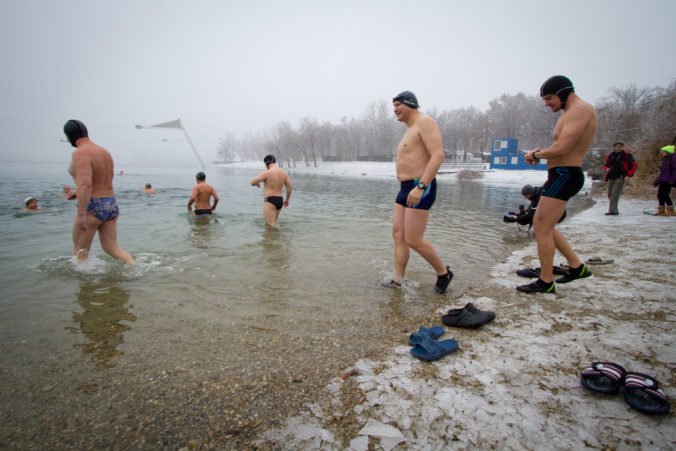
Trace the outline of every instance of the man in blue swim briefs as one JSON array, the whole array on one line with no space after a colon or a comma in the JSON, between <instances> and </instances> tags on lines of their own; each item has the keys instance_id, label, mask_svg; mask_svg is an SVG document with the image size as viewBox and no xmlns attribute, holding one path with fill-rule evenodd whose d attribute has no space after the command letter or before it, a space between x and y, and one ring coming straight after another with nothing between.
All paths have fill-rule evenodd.
<instances>
[{"instance_id":1,"label":"man in blue swim briefs","mask_svg":"<svg viewBox=\"0 0 676 451\"><path fill-rule=\"evenodd\" d=\"M264 219L268 227L277 228L277 221L282 208L288 207L290 198L292 191L292 184L290 178L287 173L276 164L276 159L274 155L268 155L264 157L265 170L251 180L250 185L260 187L260 183L264 184L263 196L264 194L263 213ZM286 192L285 198L281 196L284 187Z\"/></svg>"},{"instance_id":2,"label":"man in blue swim briefs","mask_svg":"<svg viewBox=\"0 0 676 451\"><path fill-rule=\"evenodd\" d=\"M128 252L118 246L116 225L119 211L114 195L113 186L114 163L111 154L105 149L95 144L89 139L87 129L83 123L77 120L69 120L64 126L64 132L72 146L75 147L68 170L76 185L76 190L72 190L68 186L67 199L77 199L77 210L73 225L72 233L74 246L73 252L79 262L87 261L94 236L98 232L101 245L106 253L129 264L133 264L134 260Z\"/></svg>"},{"instance_id":3,"label":"man in blue swim briefs","mask_svg":"<svg viewBox=\"0 0 676 451\"><path fill-rule=\"evenodd\" d=\"M429 219L429 210L434 203L436 196L436 175L444 158L441 134L437 123L429 116L421 114L416 96L411 91L405 91L393 98L394 113L398 121L403 122L408 127L397 148L396 163L397 177L401 185L395 202L392 234L394 242L394 274L389 286L400 286L405 276L411 248L421 255L435 270L438 279L434 288L437 293L444 293L453 277L449 267L445 265L432 245L423 237Z\"/></svg>"},{"instance_id":4,"label":"man in blue swim briefs","mask_svg":"<svg viewBox=\"0 0 676 451\"><path fill-rule=\"evenodd\" d=\"M565 210L569 199L580 191L584 183L584 175L581 168L584 157L594 138L598 123L598 118L593 107L576 95L572 82L565 76L557 75L546 80L540 90L540 95L546 106L553 112L563 111L554 128L552 145L543 149L534 149L526 154L525 159L531 164L536 164L541 159L547 159L548 178L543 187L541 198L533 221L541 270L540 276L535 282L517 287L519 291L529 293L554 293L553 264L556 249L566 258L570 269L568 273L555 281L559 283L567 283L574 280L591 276L591 272L579 258L563 235L555 227Z\"/></svg>"}]
</instances>

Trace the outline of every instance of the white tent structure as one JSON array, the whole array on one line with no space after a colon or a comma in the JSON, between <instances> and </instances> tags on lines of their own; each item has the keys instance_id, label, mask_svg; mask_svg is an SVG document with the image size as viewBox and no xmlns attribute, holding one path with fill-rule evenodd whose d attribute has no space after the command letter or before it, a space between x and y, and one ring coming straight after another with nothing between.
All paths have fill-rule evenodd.
<instances>
[{"instance_id":1,"label":"white tent structure","mask_svg":"<svg viewBox=\"0 0 676 451\"><path fill-rule=\"evenodd\" d=\"M161 123L149 126L136 125L136 129L159 128L166 128L179 129L183 131L190 146L192 150L200 164L203 170L205 166L194 144L190 138L180 119L177 119L172 121Z\"/></svg>"}]
</instances>

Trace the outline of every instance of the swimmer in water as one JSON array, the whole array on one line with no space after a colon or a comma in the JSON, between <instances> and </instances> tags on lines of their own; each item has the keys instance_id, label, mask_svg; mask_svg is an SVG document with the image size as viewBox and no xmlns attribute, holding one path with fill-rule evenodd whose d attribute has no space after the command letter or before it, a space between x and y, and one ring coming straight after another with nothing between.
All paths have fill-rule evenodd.
<instances>
[{"instance_id":1,"label":"swimmer in water","mask_svg":"<svg viewBox=\"0 0 676 451\"><path fill-rule=\"evenodd\" d=\"M195 205L195 209L194 214L198 216L203 215L211 215L216 208L219 201L219 197L215 189L205 181L206 177L205 172L198 172L196 175L196 183L192 190L191 196L187 206L189 214L193 212L192 206ZM213 198L213 204L210 204L211 198Z\"/></svg>"},{"instance_id":2,"label":"swimmer in water","mask_svg":"<svg viewBox=\"0 0 676 451\"><path fill-rule=\"evenodd\" d=\"M144 189L144 193L148 194L152 194L156 192L155 191L150 183L146 183Z\"/></svg>"},{"instance_id":3,"label":"swimmer in water","mask_svg":"<svg viewBox=\"0 0 676 451\"><path fill-rule=\"evenodd\" d=\"M38 200L34 197L29 197L24 200L25 209L24 207L23 211L28 212L33 212L43 210L39 207L38 202Z\"/></svg>"}]
</instances>

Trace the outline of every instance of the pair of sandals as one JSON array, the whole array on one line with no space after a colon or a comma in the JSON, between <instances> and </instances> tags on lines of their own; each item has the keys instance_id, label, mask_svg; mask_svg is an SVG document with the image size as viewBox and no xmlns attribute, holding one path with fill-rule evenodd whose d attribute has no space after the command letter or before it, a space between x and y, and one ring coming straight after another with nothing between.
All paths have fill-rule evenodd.
<instances>
[{"instance_id":1,"label":"pair of sandals","mask_svg":"<svg viewBox=\"0 0 676 451\"><path fill-rule=\"evenodd\" d=\"M607 362L595 362L582 372L580 379L582 387L595 392L605 394L617 394L620 388L624 388L624 398L628 405L641 413L660 415L669 413L670 405L658 381L654 378L646 374L635 372L628 372L621 366L615 363Z\"/></svg>"},{"instance_id":2,"label":"pair of sandals","mask_svg":"<svg viewBox=\"0 0 676 451\"><path fill-rule=\"evenodd\" d=\"M414 356L422 360L429 361L437 360L448 354L456 351L460 348L457 341L453 339L441 340L437 340L445 333L445 329L441 326L435 326L430 328L426 328L421 326L418 331L410 335L408 343L412 347L410 352Z\"/></svg>"}]
</instances>

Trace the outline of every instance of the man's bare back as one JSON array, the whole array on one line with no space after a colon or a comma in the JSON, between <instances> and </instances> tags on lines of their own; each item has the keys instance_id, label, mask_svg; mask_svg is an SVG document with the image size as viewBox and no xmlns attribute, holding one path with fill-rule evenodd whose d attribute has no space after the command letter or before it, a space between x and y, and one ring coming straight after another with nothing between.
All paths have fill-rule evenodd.
<instances>
[{"instance_id":1,"label":"man's bare back","mask_svg":"<svg viewBox=\"0 0 676 451\"><path fill-rule=\"evenodd\" d=\"M90 196L95 198L102 197L110 197L114 196L113 185L114 164L111 154L105 149L95 144L87 138L81 138L78 148L72 154L72 158L68 170L74 181L77 187L87 185L91 187Z\"/></svg>"},{"instance_id":2,"label":"man's bare back","mask_svg":"<svg viewBox=\"0 0 676 451\"><path fill-rule=\"evenodd\" d=\"M205 213L210 214L216 207L219 201L219 197L212 185L205 182L206 176L202 171L196 174L196 184L193 188L191 194L187 207L189 212L192 212L192 207L194 203L196 214L203 214ZM211 200L213 197L213 204L211 204Z\"/></svg>"}]
</instances>

